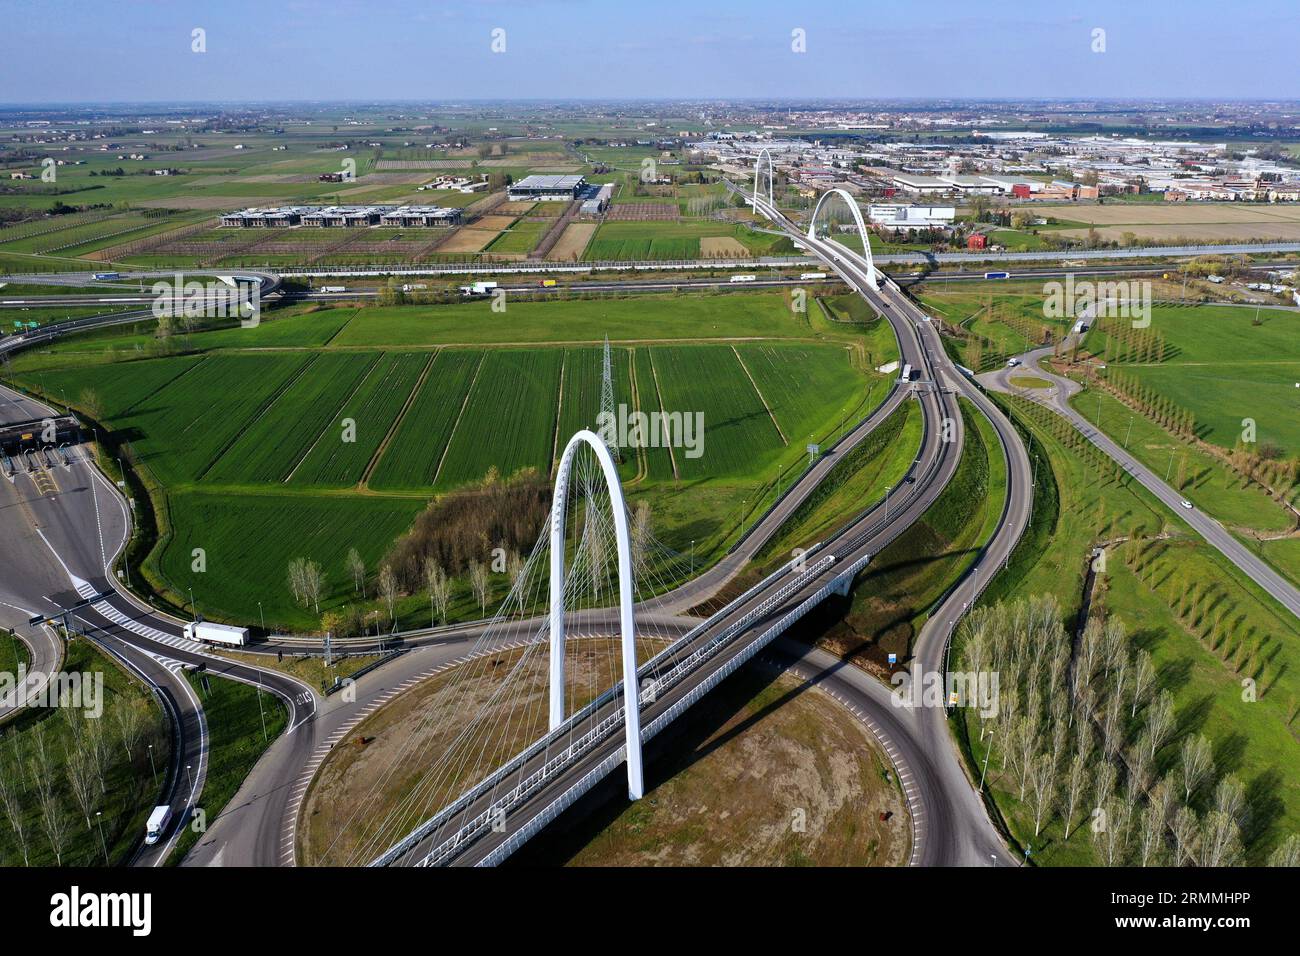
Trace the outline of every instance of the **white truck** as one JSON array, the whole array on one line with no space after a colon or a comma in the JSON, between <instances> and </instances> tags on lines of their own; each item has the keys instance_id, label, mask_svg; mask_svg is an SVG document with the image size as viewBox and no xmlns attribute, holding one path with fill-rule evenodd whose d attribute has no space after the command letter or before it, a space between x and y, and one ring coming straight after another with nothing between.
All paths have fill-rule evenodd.
<instances>
[{"instance_id":1,"label":"white truck","mask_svg":"<svg viewBox=\"0 0 1300 956\"><path fill-rule=\"evenodd\" d=\"M347 291L346 286L321 286L318 291L322 293L342 293Z\"/></svg>"},{"instance_id":2,"label":"white truck","mask_svg":"<svg viewBox=\"0 0 1300 956\"><path fill-rule=\"evenodd\" d=\"M498 283L494 281L476 281L470 285L460 287L461 294L465 296L481 296L490 294L492 290L497 289Z\"/></svg>"},{"instance_id":3,"label":"white truck","mask_svg":"<svg viewBox=\"0 0 1300 956\"><path fill-rule=\"evenodd\" d=\"M233 626L201 621L195 621L186 624L184 628L184 635L186 639L200 643L217 644L227 646L242 646L248 643L249 633L248 629Z\"/></svg>"},{"instance_id":4,"label":"white truck","mask_svg":"<svg viewBox=\"0 0 1300 956\"><path fill-rule=\"evenodd\" d=\"M800 280L817 280L826 278L827 274L823 272L806 272L799 275Z\"/></svg>"},{"instance_id":5,"label":"white truck","mask_svg":"<svg viewBox=\"0 0 1300 956\"><path fill-rule=\"evenodd\" d=\"M170 805L155 806L147 821L146 828L145 844L151 846L157 844L166 830L171 820L172 813Z\"/></svg>"},{"instance_id":6,"label":"white truck","mask_svg":"<svg viewBox=\"0 0 1300 956\"><path fill-rule=\"evenodd\" d=\"M729 281L733 283L755 282L757 278L756 275L748 274L736 275L731 276Z\"/></svg>"}]
</instances>

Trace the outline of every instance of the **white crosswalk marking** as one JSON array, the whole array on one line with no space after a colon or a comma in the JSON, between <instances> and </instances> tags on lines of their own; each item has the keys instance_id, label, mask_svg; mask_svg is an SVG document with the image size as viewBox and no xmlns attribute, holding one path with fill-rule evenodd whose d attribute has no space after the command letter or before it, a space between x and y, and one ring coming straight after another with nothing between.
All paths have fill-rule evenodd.
<instances>
[{"instance_id":1,"label":"white crosswalk marking","mask_svg":"<svg viewBox=\"0 0 1300 956\"><path fill-rule=\"evenodd\" d=\"M194 652L203 651L203 645L180 636L170 634L131 618L105 600L90 605L94 611L120 627L153 641L178 649ZM85 599L93 598L97 592L95 588L87 582L82 581L77 583L76 588L81 597Z\"/></svg>"}]
</instances>

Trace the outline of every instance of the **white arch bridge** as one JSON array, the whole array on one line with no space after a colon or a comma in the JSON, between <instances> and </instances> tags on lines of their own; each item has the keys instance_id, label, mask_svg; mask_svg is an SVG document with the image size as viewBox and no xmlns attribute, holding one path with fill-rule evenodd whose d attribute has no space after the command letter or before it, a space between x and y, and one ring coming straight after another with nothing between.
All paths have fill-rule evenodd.
<instances>
[{"instance_id":1,"label":"white arch bridge","mask_svg":"<svg viewBox=\"0 0 1300 956\"><path fill-rule=\"evenodd\" d=\"M874 264L869 235L860 208L852 195L842 188L834 187L825 191L818 197L806 233L807 239L815 243L820 239L819 226L826 226L825 217L838 207L843 207L850 215L862 244L863 252L859 254L839 243L833 243L822 250L833 265L842 255L854 257L861 264L868 283L873 290L878 290L881 273ZM755 171L755 183L750 203L755 210L773 222L792 230L796 227L776 206L773 191L773 176L771 155L765 149L760 152ZM766 197L759 195L763 154L767 154L768 166L768 193Z\"/></svg>"},{"instance_id":2,"label":"white arch bridge","mask_svg":"<svg viewBox=\"0 0 1300 956\"><path fill-rule=\"evenodd\" d=\"M713 601L690 580L691 560L656 541L641 512L625 507L617 465L599 435L580 430L560 457L550 518L535 548L518 572L510 593L469 662L451 671L451 683L428 710L430 726L456 725L454 737L431 758L398 806L358 806L352 815L357 857L334 862L379 865L491 865L500 862L614 770L625 764L629 799L643 795L642 746L831 593L844 593L892 524L873 511L830 543L816 546L729 602ZM417 744L411 743L374 785L380 795L399 769L419 762ZM499 634L524 626L531 636L508 653ZM702 619L675 617L686 608L697 612L701 603L717 608Z\"/></svg>"}]
</instances>

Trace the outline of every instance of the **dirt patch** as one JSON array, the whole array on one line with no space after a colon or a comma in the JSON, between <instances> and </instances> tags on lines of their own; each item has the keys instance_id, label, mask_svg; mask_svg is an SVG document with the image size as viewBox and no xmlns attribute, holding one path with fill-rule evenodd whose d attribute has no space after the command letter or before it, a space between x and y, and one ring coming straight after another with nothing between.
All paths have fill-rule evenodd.
<instances>
[{"instance_id":1,"label":"dirt patch","mask_svg":"<svg viewBox=\"0 0 1300 956\"><path fill-rule=\"evenodd\" d=\"M700 242L701 257L706 258L720 258L749 257L750 253L746 247L733 237L701 237Z\"/></svg>"},{"instance_id":2,"label":"dirt patch","mask_svg":"<svg viewBox=\"0 0 1300 956\"><path fill-rule=\"evenodd\" d=\"M434 677L386 705L347 734L322 765L300 812L298 859L306 865L346 865L376 854L481 778L484 771L475 772L481 751L489 747L498 766L539 736L546 726L548 659L545 646L533 646L529 652L515 650L481 658ZM619 645L614 641L594 639L570 642L566 660L570 710L578 709L617 679ZM467 730L465 715L481 715L474 727L493 725L505 729L486 742ZM449 760L455 740L463 733L476 739L473 747L463 743ZM510 693L493 698L510 677ZM419 803L405 799L419 786ZM658 649L647 646L644 658Z\"/></svg>"},{"instance_id":3,"label":"dirt patch","mask_svg":"<svg viewBox=\"0 0 1300 956\"><path fill-rule=\"evenodd\" d=\"M538 203L531 201L505 201L496 206L494 210L503 215L514 216L518 216L523 215L531 211Z\"/></svg>"},{"instance_id":4,"label":"dirt patch","mask_svg":"<svg viewBox=\"0 0 1300 956\"><path fill-rule=\"evenodd\" d=\"M546 256L548 261L570 261L580 257L597 229L597 223L571 223L566 227L559 240Z\"/></svg>"},{"instance_id":5,"label":"dirt patch","mask_svg":"<svg viewBox=\"0 0 1300 956\"><path fill-rule=\"evenodd\" d=\"M457 230L438 246L438 251L456 253L481 251L497 237L500 231L465 227Z\"/></svg>"},{"instance_id":6,"label":"dirt patch","mask_svg":"<svg viewBox=\"0 0 1300 956\"><path fill-rule=\"evenodd\" d=\"M1141 239L1159 240L1163 242L1214 240L1238 242L1300 239L1300 222L1290 222L1279 220L1262 220L1242 223L1186 223L1174 225L1131 224L1099 227L1094 231L1102 238L1108 240L1122 240L1127 232ZM1058 235L1081 238L1087 238L1089 230L1081 229L1059 230Z\"/></svg>"},{"instance_id":7,"label":"dirt patch","mask_svg":"<svg viewBox=\"0 0 1300 956\"><path fill-rule=\"evenodd\" d=\"M679 219L679 207L674 203L660 203L635 202L614 204L610 206L606 214L606 219L610 221L673 221Z\"/></svg>"},{"instance_id":8,"label":"dirt patch","mask_svg":"<svg viewBox=\"0 0 1300 956\"><path fill-rule=\"evenodd\" d=\"M1193 223L1217 223L1221 224L1286 221L1300 221L1300 206L1290 205L1286 206L1233 203L1189 203L1110 203L1103 205L1029 207L1032 214L1050 216L1060 219L1104 225L1132 224L1149 225L1169 225Z\"/></svg>"},{"instance_id":9,"label":"dirt patch","mask_svg":"<svg viewBox=\"0 0 1300 956\"><path fill-rule=\"evenodd\" d=\"M564 860L580 865L902 865L910 854L911 826L889 763L868 728L822 691L753 665L728 679L692 709L691 717L652 754L646 798L633 805L615 798L601 813L579 807L524 849L519 862L552 863ZM434 677L382 708L347 735L324 762L306 798L299 823L298 861L306 865L340 865L370 857L426 817L430 807L471 785L469 777L432 781L424 779L465 727L446 718L453 713L490 712L494 721L515 729L514 737L491 744L503 755L520 750L539 716L544 727L547 654L536 649L525 657L519 650L475 661ZM572 643L568 655L571 708L579 706L617 678L618 642L596 638ZM492 697L513 669L513 675L509 707ZM419 786L418 807L403 803Z\"/></svg>"},{"instance_id":10,"label":"dirt patch","mask_svg":"<svg viewBox=\"0 0 1300 956\"><path fill-rule=\"evenodd\" d=\"M499 215L493 214L483 216L474 222L470 224L468 228L481 229L486 229L496 231L500 231L510 227L514 222L517 217L510 215Z\"/></svg>"},{"instance_id":11,"label":"dirt patch","mask_svg":"<svg viewBox=\"0 0 1300 956\"><path fill-rule=\"evenodd\" d=\"M521 865L648 866L904 865L911 851L911 829L905 803L888 762L871 732L828 695L786 675L773 680L771 671L745 667L696 704L679 733L650 764L646 798L634 804L614 800L598 810L579 806L522 849L514 861Z\"/></svg>"}]
</instances>

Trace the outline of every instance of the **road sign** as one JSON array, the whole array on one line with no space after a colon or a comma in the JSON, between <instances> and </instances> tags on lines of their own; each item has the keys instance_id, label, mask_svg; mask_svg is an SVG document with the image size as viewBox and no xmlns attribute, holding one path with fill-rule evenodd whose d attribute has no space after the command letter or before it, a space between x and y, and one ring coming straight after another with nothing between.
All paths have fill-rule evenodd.
<instances>
[{"instance_id":1,"label":"road sign","mask_svg":"<svg viewBox=\"0 0 1300 956\"><path fill-rule=\"evenodd\" d=\"M888 663L893 666L897 661L897 654L892 652L888 654Z\"/></svg>"}]
</instances>

